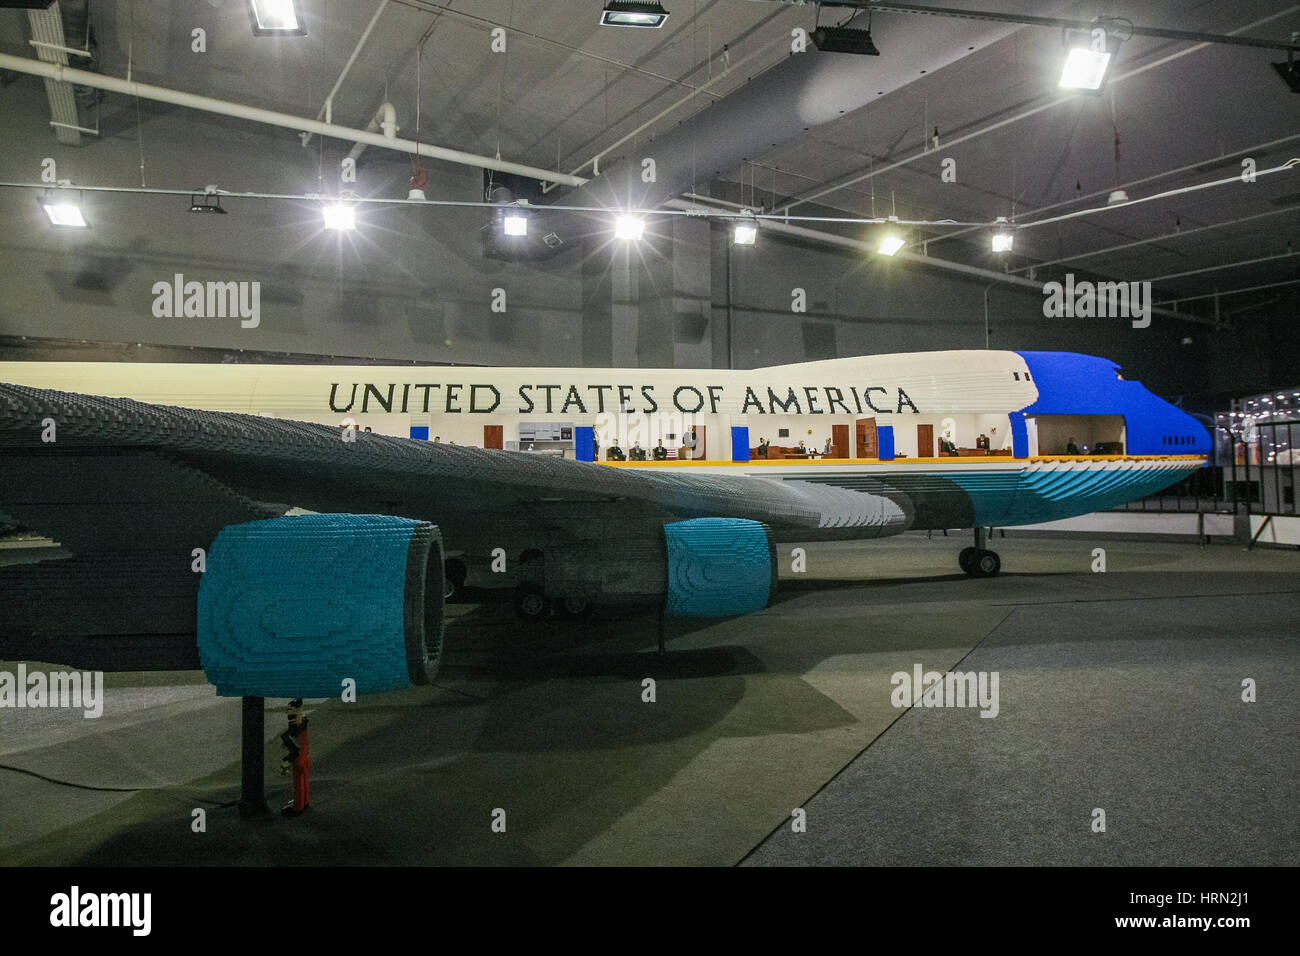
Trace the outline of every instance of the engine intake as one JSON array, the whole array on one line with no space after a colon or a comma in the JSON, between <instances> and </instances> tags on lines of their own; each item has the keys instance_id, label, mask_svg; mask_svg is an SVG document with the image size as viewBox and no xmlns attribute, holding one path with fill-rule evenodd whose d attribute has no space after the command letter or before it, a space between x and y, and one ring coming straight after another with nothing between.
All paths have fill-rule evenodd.
<instances>
[{"instance_id":1,"label":"engine intake","mask_svg":"<svg viewBox=\"0 0 1300 956\"><path fill-rule=\"evenodd\" d=\"M765 525L752 520L731 518L698 518L663 525L667 549L667 588L665 610L667 614L677 616L718 617L748 614L767 607L776 591L777 581L775 546Z\"/></svg>"},{"instance_id":2,"label":"engine intake","mask_svg":"<svg viewBox=\"0 0 1300 956\"><path fill-rule=\"evenodd\" d=\"M443 642L443 549L438 527L423 521L380 515L322 514L275 518L224 527L211 546L198 595L197 636L202 669L220 696L330 697L340 693L343 679L354 678L358 693L376 693L430 682L437 673Z\"/></svg>"}]
</instances>

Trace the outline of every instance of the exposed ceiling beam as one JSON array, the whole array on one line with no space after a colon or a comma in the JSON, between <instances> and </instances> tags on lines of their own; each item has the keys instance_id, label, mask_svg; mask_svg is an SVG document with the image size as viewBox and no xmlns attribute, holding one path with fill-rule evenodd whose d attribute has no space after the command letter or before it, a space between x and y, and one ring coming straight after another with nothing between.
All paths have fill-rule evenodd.
<instances>
[{"instance_id":1,"label":"exposed ceiling beam","mask_svg":"<svg viewBox=\"0 0 1300 956\"><path fill-rule=\"evenodd\" d=\"M992 270L934 257L899 251L892 258L931 268L952 272L1002 285L1017 287L1042 295L1043 283ZM827 245L837 246L858 252L876 255L876 247L862 240L789 224L776 220L762 220L761 233L773 232ZM710 214L733 217L735 213L680 199L669 201L666 205L676 209L693 210L702 215ZM1211 327L1219 327L1214 320L1163 308L1153 308L1151 313Z\"/></svg>"},{"instance_id":2,"label":"exposed ceiling beam","mask_svg":"<svg viewBox=\"0 0 1300 956\"><path fill-rule=\"evenodd\" d=\"M1076 30L1090 30L1095 27L1122 24L1125 34L1190 42L1244 46L1293 52L1300 52L1300 43L1261 38L1137 26L1125 17L1102 16L1094 20L1085 20L983 11L894 2L887 0L820 0L820 6L884 12L917 14L949 18L967 19ZM799 0L774 0L789 3Z\"/></svg>"},{"instance_id":3,"label":"exposed ceiling beam","mask_svg":"<svg viewBox=\"0 0 1300 956\"><path fill-rule=\"evenodd\" d=\"M1163 300L1170 303L1188 302L1209 299L1216 299L1222 297L1275 288L1300 284L1300 279L1287 280L1242 288L1221 291L1193 296L1186 296Z\"/></svg>"},{"instance_id":4,"label":"exposed ceiling beam","mask_svg":"<svg viewBox=\"0 0 1300 956\"><path fill-rule=\"evenodd\" d=\"M28 17L32 38L29 42L34 46L41 61L57 64L68 64L61 10L57 1L44 10L28 10ZM57 140L61 145L80 146L81 142L79 115L73 88L65 83L60 83L47 79L45 85L51 116L50 125L54 128Z\"/></svg>"},{"instance_id":5,"label":"exposed ceiling beam","mask_svg":"<svg viewBox=\"0 0 1300 956\"><path fill-rule=\"evenodd\" d=\"M818 199L847 187L873 178L932 155L931 150L923 149L919 153L880 167L875 167L815 191L792 198L783 208L789 208ZM945 142L946 149L965 143L1043 112L1075 100L1075 93L1053 97L1038 105ZM1207 47L1210 43L1202 42L1115 76L1109 81L1112 86ZM1247 24L1229 34L1233 35L1300 11L1300 4L1294 4L1285 9Z\"/></svg>"},{"instance_id":6,"label":"exposed ceiling beam","mask_svg":"<svg viewBox=\"0 0 1300 956\"><path fill-rule=\"evenodd\" d=\"M1226 270L1283 259L1292 258L1300 254L1300 252L1288 252L1246 260L1243 260L1149 278L1141 281L1157 282L1194 275Z\"/></svg>"},{"instance_id":7,"label":"exposed ceiling beam","mask_svg":"<svg viewBox=\"0 0 1300 956\"><path fill-rule=\"evenodd\" d=\"M1267 211L1232 220L1214 223L1143 239L1136 240L1100 249L1076 253L1067 257L1033 263L1029 265L1010 269L1013 274L1032 271L1065 263L1073 263L1079 260L1139 247L1148 244L1172 241L1207 231L1221 229L1272 216L1300 213L1300 206ZM929 240L933 242L942 239L952 238L952 233Z\"/></svg>"}]
</instances>

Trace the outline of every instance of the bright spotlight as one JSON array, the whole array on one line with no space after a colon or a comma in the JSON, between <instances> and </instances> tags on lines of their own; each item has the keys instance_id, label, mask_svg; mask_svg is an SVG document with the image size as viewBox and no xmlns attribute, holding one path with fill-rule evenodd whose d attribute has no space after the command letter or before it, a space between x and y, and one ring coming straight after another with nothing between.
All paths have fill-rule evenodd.
<instances>
[{"instance_id":1,"label":"bright spotlight","mask_svg":"<svg viewBox=\"0 0 1300 956\"><path fill-rule=\"evenodd\" d=\"M503 218L503 231L505 236L522 237L527 235L528 225L527 217L519 215L508 215Z\"/></svg>"},{"instance_id":2,"label":"bright spotlight","mask_svg":"<svg viewBox=\"0 0 1300 956\"><path fill-rule=\"evenodd\" d=\"M644 220L633 217L624 216L617 218L614 238L635 241L642 239L645 225Z\"/></svg>"},{"instance_id":3,"label":"bright spotlight","mask_svg":"<svg viewBox=\"0 0 1300 956\"><path fill-rule=\"evenodd\" d=\"M1070 30L1065 33L1065 44L1068 50L1059 85L1062 88L1094 93L1099 92L1107 80L1109 67L1118 51L1122 39L1099 25L1090 30Z\"/></svg>"},{"instance_id":4,"label":"bright spotlight","mask_svg":"<svg viewBox=\"0 0 1300 956\"><path fill-rule=\"evenodd\" d=\"M41 205L52 225L58 226L82 228L88 228L88 225L78 205L69 202L57 201L42 201Z\"/></svg>"},{"instance_id":5,"label":"bright spotlight","mask_svg":"<svg viewBox=\"0 0 1300 956\"><path fill-rule=\"evenodd\" d=\"M735 226L733 233L733 242L737 245L755 245L758 231L756 225L749 223L740 223Z\"/></svg>"},{"instance_id":6,"label":"bright spotlight","mask_svg":"<svg viewBox=\"0 0 1300 956\"><path fill-rule=\"evenodd\" d=\"M1003 253L1012 251L1013 243L1013 234L1005 231L993 233L992 240L992 251L996 253Z\"/></svg>"},{"instance_id":7,"label":"bright spotlight","mask_svg":"<svg viewBox=\"0 0 1300 956\"><path fill-rule=\"evenodd\" d=\"M887 235L882 240L878 250L880 254L888 256L893 256L906 244L904 239L895 235Z\"/></svg>"},{"instance_id":8,"label":"bright spotlight","mask_svg":"<svg viewBox=\"0 0 1300 956\"><path fill-rule=\"evenodd\" d=\"M344 231L355 229L355 212L353 206L342 204L333 204L323 207L322 212L326 228Z\"/></svg>"},{"instance_id":9,"label":"bright spotlight","mask_svg":"<svg viewBox=\"0 0 1300 956\"><path fill-rule=\"evenodd\" d=\"M1069 50L1059 86L1066 89L1097 90L1101 87L1111 57L1110 53L1098 53L1086 48L1075 48Z\"/></svg>"},{"instance_id":10,"label":"bright spotlight","mask_svg":"<svg viewBox=\"0 0 1300 956\"><path fill-rule=\"evenodd\" d=\"M254 35L283 34L304 35L306 31L297 15L294 0L249 0Z\"/></svg>"}]
</instances>

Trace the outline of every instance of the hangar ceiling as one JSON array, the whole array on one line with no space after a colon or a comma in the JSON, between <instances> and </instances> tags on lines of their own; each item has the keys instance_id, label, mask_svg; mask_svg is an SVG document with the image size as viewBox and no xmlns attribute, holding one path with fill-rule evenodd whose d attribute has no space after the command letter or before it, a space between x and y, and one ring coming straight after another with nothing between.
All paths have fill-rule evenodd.
<instances>
[{"instance_id":1,"label":"hangar ceiling","mask_svg":"<svg viewBox=\"0 0 1300 956\"><path fill-rule=\"evenodd\" d=\"M417 91L421 141L590 177L590 158L645 126L601 161L607 163L698 112L788 57L790 30L813 27L815 7L764 0L667 0L672 15L662 31L618 30L597 25L598 0L558 3L547 0L394 0L388 3L297 0L308 31L304 37L256 37L250 32L245 0L184 0L175 3L108 1L89 4L98 48L95 71L157 85L307 117L316 117L354 52L355 60L331 102L334 123L363 129L384 100L395 104L403 137L415 136ZM803 214L987 221L1001 215L1024 221L1105 203L1109 191L1125 187L1132 198L1233 175L1246 154L1263 170L1300 155L1300 104L1269 64L1283 57L1276 51L1136 37L1124 43L1105 96L1062 96L1056 85L1063 49L1058 29L879 12L871 22L880 87L871 103L726 170L701 170L697 192ZM1169 298L1296 280L1295 240L1300 220L1300 168L1244 185L1220 187L1019 232L1012 260L992 256L985 231L913 230L913 250L1042 278L1073 268L1130 280L1153 278ZM1286 40L1300 29L1300 5L1270 0L1136 0L1042 3L1029 0L948 0L947 6L1088 19L1100 15L1126 17L1137 24ZM100 137L81 137L86 162L114 137L156 148L166 122L183 109L109 93L82 120L99 125ZM221 185L252 190L281 186L289 132L197 113L215 133L267 144L268 181ZM0 52L32 57L25 12L0 10ZM464 182L433 161L430 198L464 198ZM1224 299L1228 310L1295 296L1292 285ZM44 117L24 116L20 132L56 140ZM191 52L191 29L206 29L207 56ZM491 30L507 28L507 52L491 51ZM956 160L957 182L941 182L941 161ZM850 12L826 7L822 22L843 20ZM150 204L133 204L133 215L148 222ZM4 84L41 82L9 73ZM938 149L925 149L937 127Z\"/></svg>"}]
</instances>

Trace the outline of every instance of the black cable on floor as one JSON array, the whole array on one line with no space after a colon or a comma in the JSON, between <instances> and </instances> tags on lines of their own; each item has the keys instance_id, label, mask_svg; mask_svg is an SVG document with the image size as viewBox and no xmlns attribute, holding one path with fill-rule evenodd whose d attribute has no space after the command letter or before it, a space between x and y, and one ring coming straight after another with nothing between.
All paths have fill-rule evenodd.
<instances>
[{"instance_id":1,"label":"black cable on floor","mask_svg":"<svg viewBox=\"0 0 1300 956\"><path fill-rule=\"evenodd\" d=\"M162 789L155 787L132 788L116 787L99 787L56 779L27 769L4 764L0 764L0 770L6 770L30 776L43 781L63 786L91 791L106 792L126 792L131 793Z\"/></svg>"},{"instance_id":2,"label":"black cable on floor","mask_svg":"<svg viewBox=\"0 0 1300 956\"><path fill-rule=\"evenodd\" d=\"M115 787L101 787L71 782L50 777L28 769L0 763L0 770L6 770L25 775L54 784L72 788L98 792L123 792L127 793L156 792L170 789L166 787L143 787L137 788ZM216 801L199 798L193 798L180 801L187 804L193 802L204 804L221 809L231 808L238 805L239 800L225 801Z\"/></svg>"}]
</instances>

